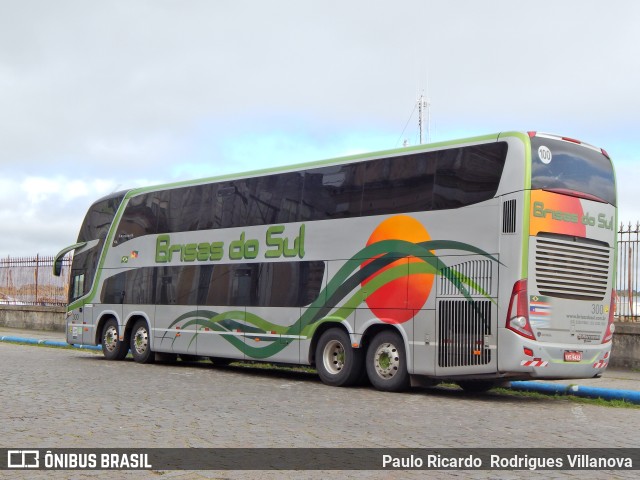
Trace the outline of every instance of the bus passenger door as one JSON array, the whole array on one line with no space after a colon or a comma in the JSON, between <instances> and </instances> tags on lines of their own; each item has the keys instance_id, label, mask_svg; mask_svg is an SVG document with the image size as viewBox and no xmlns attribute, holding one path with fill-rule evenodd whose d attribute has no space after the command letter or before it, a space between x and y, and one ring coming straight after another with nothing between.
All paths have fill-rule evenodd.
<instances>
[{"instance_id":1,"label":"bus passenger door","mask_svg":"<svg viewBox=\"0 0 640 480\"><path fill-rule=\"evenodd\" d=\"M94 320L93 315L93 304L87 304L82 307L79 307L78 310L71 314L71 322L67 327L67 342L75 344L83 344L87 345L92 344L96 337ZM100 343L99 338L97 343Z\"/></svg>"},{"instance_id":2,"label":"bus passenger door","mask_svg":"<svg viewBox=\"0 0 640 480\"><path fill-rule=\"evenodd\" d=\"M82 322L82 343L88 345L93 343L94 339L98 337L98 345L101 341L100 337L103 332L96 332L95 329L94 304L86 304L80 308L81 312L80 315Z\"/></svg>"}]
</instances>

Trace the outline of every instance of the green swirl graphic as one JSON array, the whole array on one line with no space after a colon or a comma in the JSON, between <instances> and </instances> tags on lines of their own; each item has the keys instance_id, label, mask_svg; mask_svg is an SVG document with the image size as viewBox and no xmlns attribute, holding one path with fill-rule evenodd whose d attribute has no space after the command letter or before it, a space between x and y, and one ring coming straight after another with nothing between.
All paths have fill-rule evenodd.
<instances>
[{"instance_id":1,"label":"green swirl graphic","mask_svg":"<svg viewBox=\"0 0 640 480\"><path fill-rule=\"evenodd\" d=\"M315 301L306 307L299 319L289 326L276 325L263 318L243 310L234 310L220 313L213 311L198 310L185 313L171 323L170 328L184 328L194 325L201 329L207 328L220 333L223 338L249 358L266 359L280 352L300 336L310 338L323 321L342 321L349 317L357 307L363 303L366 297L391 282L403 277L419 274L439 275L449 280L470 303L472 291L493 301L487 292L471 279L447 265L432 252L439 250L456 250L480 255L500 264L494 256L476 247L462 242L441 240L414 243L401 240L384 240L366 246L345 263L331 279ZM414 256L421 261L394 266L385 270L393 261ZM260 340L260 346L248 345L242 338L248 337ZM199 333L197 330L190 343L194 341ZM368 279L366 287L362 286L363 281ZM296 338L281 338L288 335Z\"/></svg>"}]
</instances>

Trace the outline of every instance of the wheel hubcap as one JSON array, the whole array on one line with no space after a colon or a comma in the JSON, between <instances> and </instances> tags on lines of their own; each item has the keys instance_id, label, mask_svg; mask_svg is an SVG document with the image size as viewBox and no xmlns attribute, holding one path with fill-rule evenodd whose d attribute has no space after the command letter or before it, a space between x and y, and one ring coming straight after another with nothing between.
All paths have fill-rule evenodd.
<instances>
[{"instance_id":1,"label":"wheel hubcap","mask_svg":"<svg viewBox=\"0 0 640 480\"><path fill-rule=\"evenodd\" d=\"M392 344L388 343L383 343L375 351L374 361L376 373L383 379L391 379L398 371L400 363L399 353L396 347Z\"/></svg>"},{"instance_id":2,"label":"wheel hubcap","mask_svg":"<svg viewBox=\"0 0 640 480\"><path fill-rule=\"evenodd\" d=\"M344 366L345 360L345 350L343 345L338 340L330 340L325 347L323 353L323 363L325 370L332 374L336 374L340 373Z\"/></svg>"},{"instance_id":3,"label":"wheel hubcap","mask_svg":"<svg viewBox=\"0 0 640 480\"><path fill-rule=\"evenodd\" d=\"M148 333L146 329L141 328L136 331L134 338L135 351L139 354L143 354L147 350L148 344Z\"/></svg>"},{"instance_id":4,"label":"wheel hubcap","mask_svg":"<svg viewBox=\"0 0 640 480\"><path fill-rule=\"evenodd\" d=\"M118 342L117 333L117 329L113 326L109 326L105 332L103 340L104 347L110 352L113 352L117 346L117 340Z\"/></svg>"}]
</instances>

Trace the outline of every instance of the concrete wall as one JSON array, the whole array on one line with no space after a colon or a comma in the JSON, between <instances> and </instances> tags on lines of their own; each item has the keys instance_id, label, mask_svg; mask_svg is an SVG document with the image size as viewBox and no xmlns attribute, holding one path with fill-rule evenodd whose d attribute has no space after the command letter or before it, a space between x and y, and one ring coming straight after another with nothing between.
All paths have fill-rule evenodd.
<instances>
[{"instance_id":1,"label":"concrete wall","mask_svg":"<svg viewBox=\"0 0 640 480\"><path fill-rule=\"evenodd\" d=\"M65 307L21 306L0 305L0 327L65 332ZM613 348L610 365L614 367L627 368L640 368L640 323L622 322L616 322L613 343Z\"/></svg>"},{"instance_id":2,"label":"concrete wall","mask_svg":"<svg viewBox=\"0 0 640 480\"><path fill-rule=\"evenodd\" d=\"M613 345L610 364L612 367L629 368L640 368L640 323L622 322L615 323L615 330L613 338Z\"/></svg>"},{"instance_id":3,"label":"concrete wall","mask_svg":"<svg viewBox=\"0 0 640 480\"><path fill-rule=\"evenodd\" d=\"M59 307L35 306L13 305L0 305L0 326L5 327L36 330L65 332L65 307Z\"/></svg>"}]
</instances>

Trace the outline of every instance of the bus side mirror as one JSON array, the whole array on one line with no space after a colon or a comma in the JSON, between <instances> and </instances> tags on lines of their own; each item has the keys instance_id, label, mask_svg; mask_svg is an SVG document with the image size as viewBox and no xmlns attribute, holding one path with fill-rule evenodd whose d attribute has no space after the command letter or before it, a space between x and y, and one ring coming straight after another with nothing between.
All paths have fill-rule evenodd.
<instances>
[{"instance_id":1,"label":"bus side mirror","mask_svg":"<svg viewBox=\"0 0 640 480\"><path fill-rule=\"evenodd\" d=\"M61 251L55 256L53 266L53 273L55 277L61 276L63 259L66 254L78 248L85 246L88 242L81 242L67 247Z\"/></svg>"},{"instance_id":2,"label":"bus side mirror","mask_svg":"<svg viewBox=\"0 0 640 480\"><path fill-rule=\"evenodd\" d=\"M58 277L61 275L62 267L62 257L59 257L55 259L53 267L53 272L54 276Z\"/></svg>"}]
</instances>

